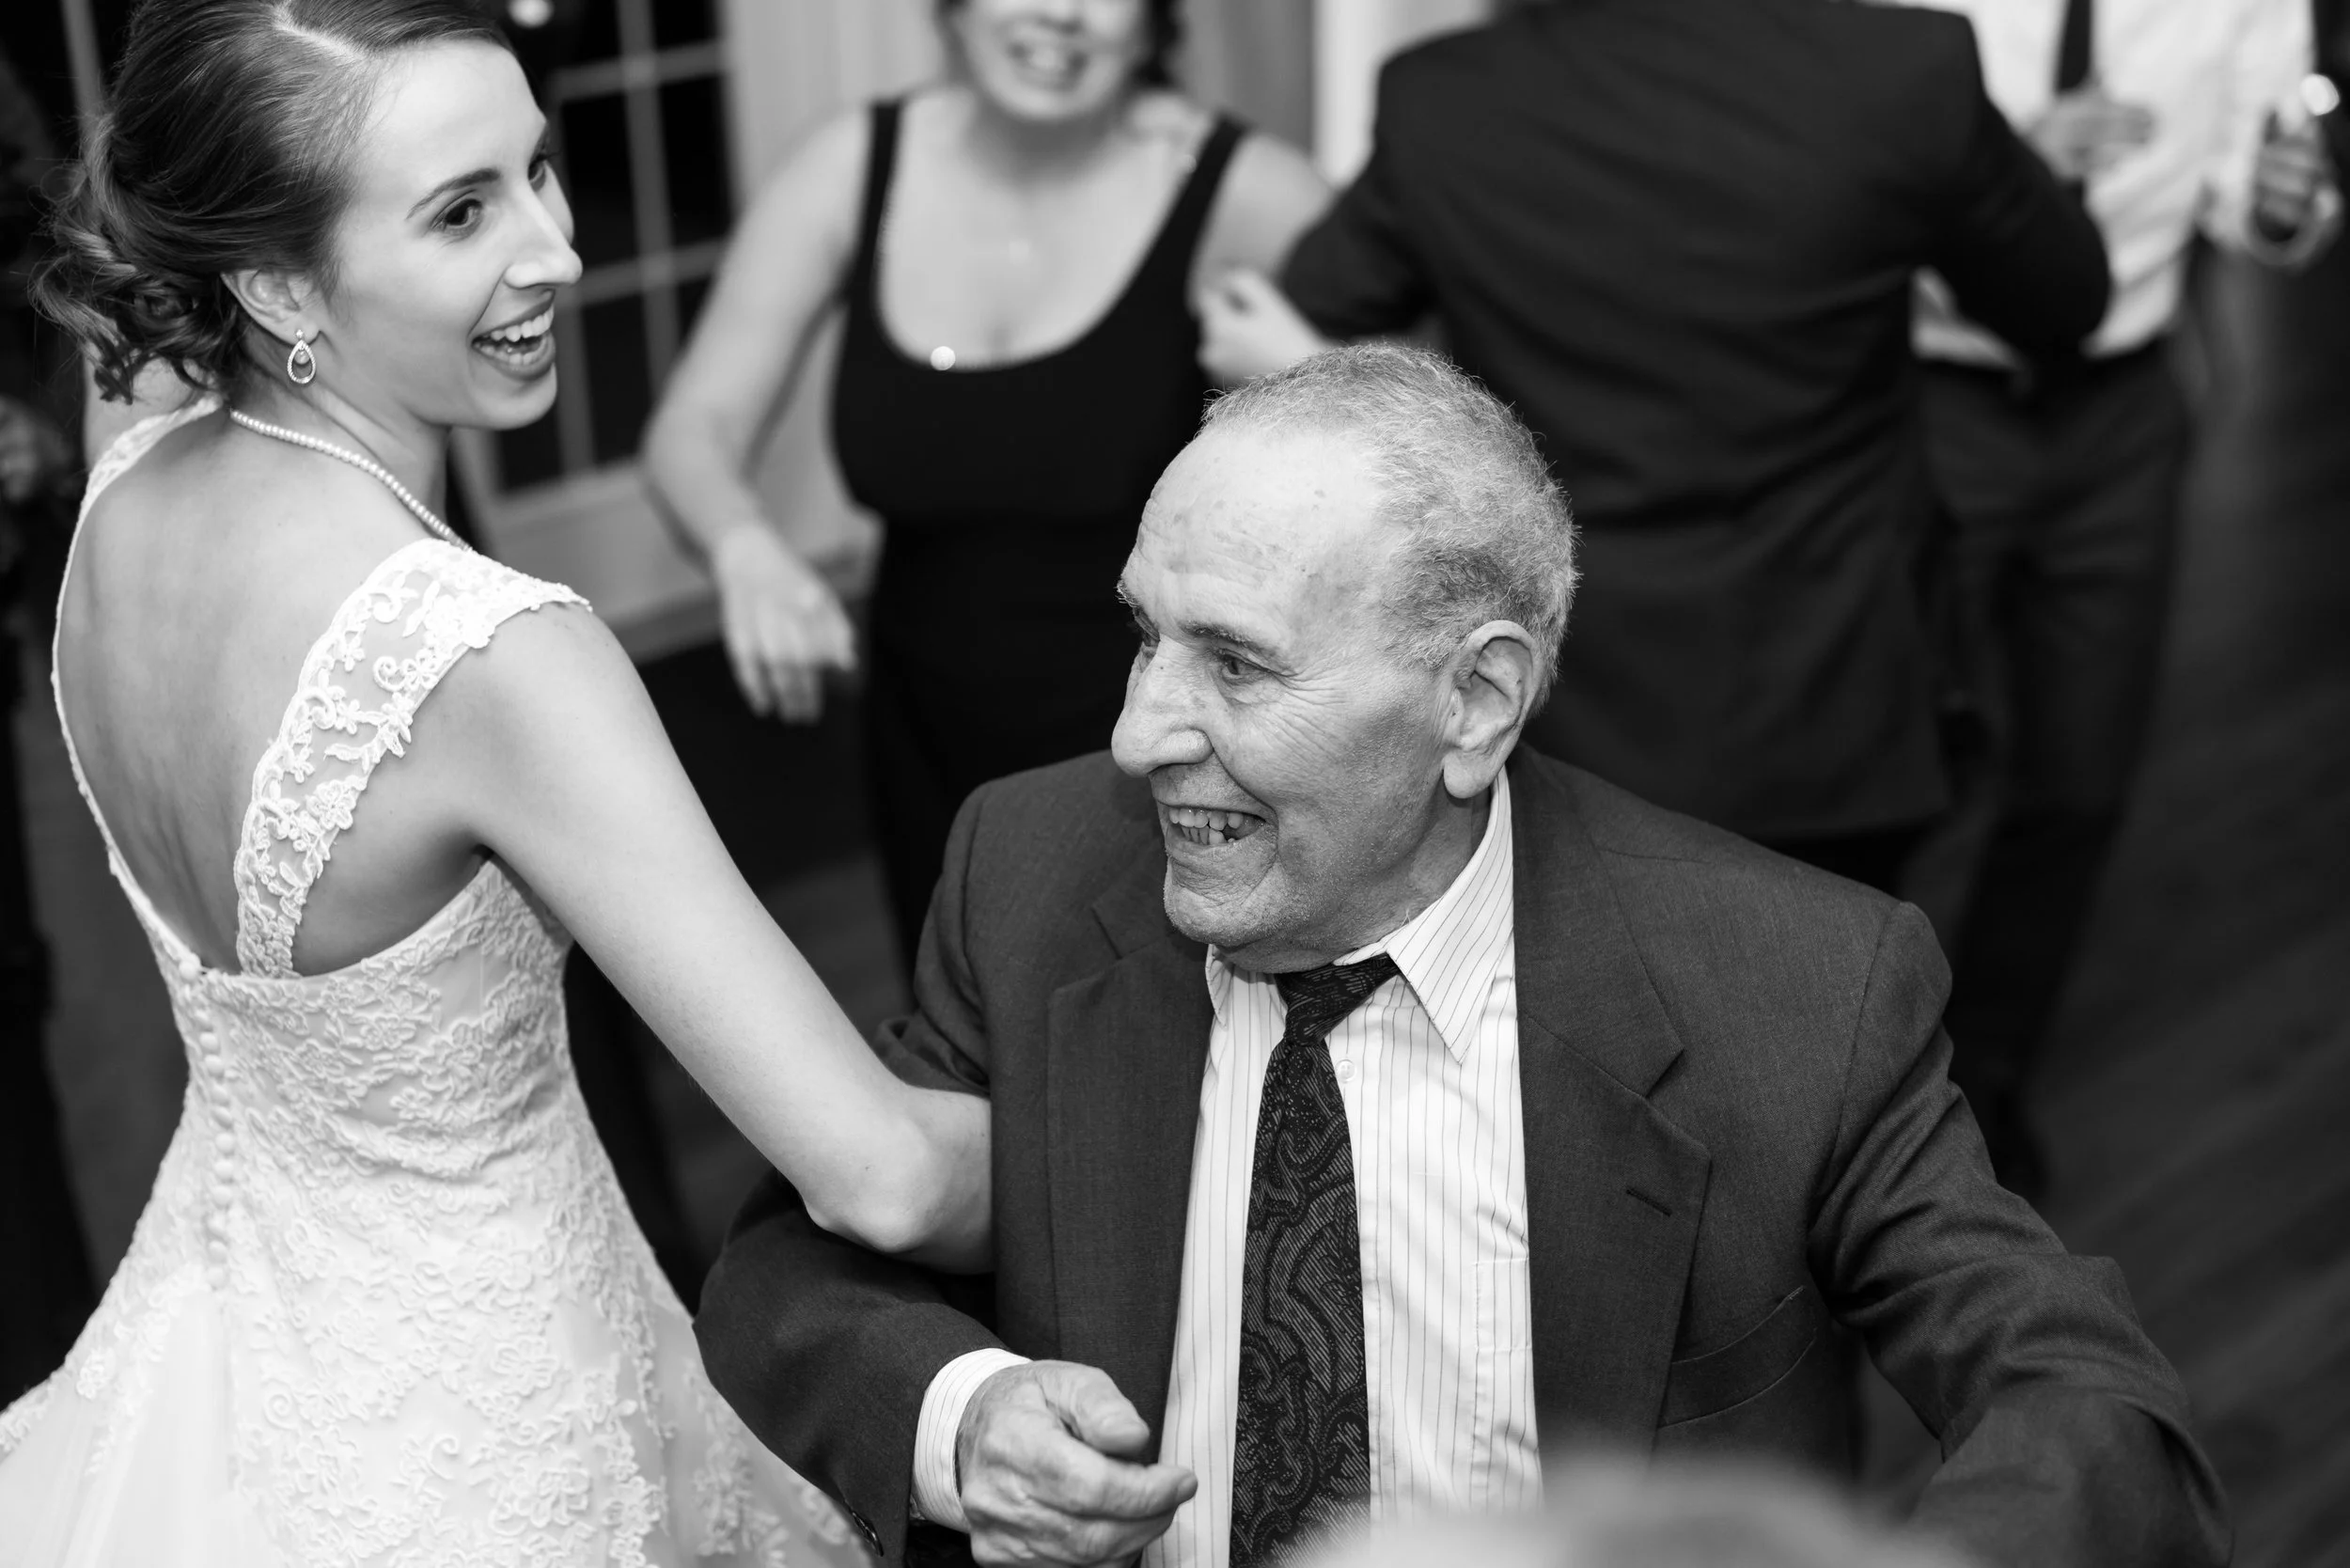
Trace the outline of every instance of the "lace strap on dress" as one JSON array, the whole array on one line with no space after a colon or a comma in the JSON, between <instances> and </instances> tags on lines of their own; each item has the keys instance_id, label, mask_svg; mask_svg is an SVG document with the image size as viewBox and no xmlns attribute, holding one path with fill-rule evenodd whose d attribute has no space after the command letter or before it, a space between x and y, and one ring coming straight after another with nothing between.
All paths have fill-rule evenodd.
<instances>
[{"instance_id":1,"label":"lace strap on dress","mask_svg":"<svg viewBox=\"0 0 2350 1568\"><path fill-rule=\"evenodd\" d=\"M294 942L307 898L377 765L386 757L404 755L416 712L442 678L466 651L485 647L499 625L515 614L551 604L587 604L569 588L531 578L479 555L424 539L387 557L344 603L304 663L297 688L274 739L257 765L234 868L238 905L237 955L246 974L290 978Z\"/></svg>"},{"instance_id":2,"label":"lace strap on dress","mask_svg":"<svg viewBox=\"0 0 2350 1568\"><path fill-rule=\"evenodd\" d=\"M89 470L79 513L84 518L102 493L172 431L217 410L221 401L215 395L196 395L180 407L142 418L117 434Z\"/></svg>"}]
</instances>

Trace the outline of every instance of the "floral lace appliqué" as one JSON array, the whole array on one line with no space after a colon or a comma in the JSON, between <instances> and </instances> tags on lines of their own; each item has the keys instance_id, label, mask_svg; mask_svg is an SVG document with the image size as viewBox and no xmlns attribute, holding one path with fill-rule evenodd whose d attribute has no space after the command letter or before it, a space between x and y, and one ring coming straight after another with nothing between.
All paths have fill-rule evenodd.
<instances>
[{"instance_id":1,"label":"floral lace appliqu\u00e9","mask_svg":"<svg viewBox=\"0 0 2350 1568\"><path fill-rule=\"evenodd\" d=\"M87 1509L210 1508L260 1532L276 1561L310 1568L674 1568L689 1562L855 1564L864 1558L832 1506L760 1447L705 1380L688 1320L634 1223L579 1097L561 1005L567 936L496 860L420 928L387 950L332 973L303 977L291 965L304 904L379 764L411 745L418 709L450 668L516 614L578 597L448 545L419 541L386 559L345 603L306 659L279 734L260 761L236 866L241 973L207 969L162 922L117 855L110 857L160 963L191 1068L184 1115L124 1262L62 1370L0 1417L0 1517L24 1503L9 1455L32 1450L47 1430L91 1434L79 1490L35 1500L82 1529ZM212 412L202 405L134 429L96 469L90 495L176 424ZM226 1464L227 1496L173 1482L175 1466ZM219 1519L185 1520L191 1541Z\"/></svg>"},{"instance_id":2,"label":"floral lace appliqu\u00e9","mask_svg":"<svg viewBox=\"0 0 2350 1568\"><path fill-rule=\"evenodd\" d=\"M248 974L292 975L292 945L310 889L324 869L337 836L350 827L367 782L384 757L404 755L417 711L433 687L464 652L485 647L498 625L516 613L552 604L586 604L571 589L523 576L479 556L426 539L394 553L348 599L306 659L276 738L258 763L235 870L239 905L238 960Z\"/></svg>"}]
</instances>

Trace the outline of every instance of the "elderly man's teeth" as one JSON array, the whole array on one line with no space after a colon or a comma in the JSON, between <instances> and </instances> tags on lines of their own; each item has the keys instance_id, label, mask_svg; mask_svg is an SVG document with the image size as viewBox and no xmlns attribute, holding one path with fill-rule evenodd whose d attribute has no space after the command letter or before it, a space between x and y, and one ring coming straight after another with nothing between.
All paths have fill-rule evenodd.
<instances>
[{"instance_id":1,"label":"elderly man's teeth","mask_svg":"<svg viewBox=\"0 0 2350 1568\"><path fill-rule=\"evenodd\" d=\"M1249 836L1261 824L1259 819L1247 813L1212 810L1202 808L1167 807L1168 823L1189 842L1203 845L1223 845Z\"/></svg>"}]
</instances>

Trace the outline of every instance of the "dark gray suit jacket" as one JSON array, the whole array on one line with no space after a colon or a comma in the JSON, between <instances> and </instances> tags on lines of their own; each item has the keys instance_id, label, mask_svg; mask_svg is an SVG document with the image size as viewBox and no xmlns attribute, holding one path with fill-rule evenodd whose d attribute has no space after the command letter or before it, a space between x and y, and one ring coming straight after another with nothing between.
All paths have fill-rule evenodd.
<instances>
[{"instance_id":1,"label":"dark gray suit jacket","mask_svg":"<svg viewBox=\"0 0 2350 1568\"><path fill-rule=\"evenodd\" d=\"M1659 1453L1760 1453L1833 1468L1848 1457L1847 1383L1830 1327L1847 1325L1942 1441L1946 1459L1920 1513L1996 1563L2204 1564L2225 1560L2228 1536L2217 1482L2188 1434L2184 1390L2136 1322L2113 1264L2068 1255L2029 1206L1996 1185L1965 1104L1945 1079L1944 962L1917 911L1652 807L1581 772L1524 751L1512 761L1518 980L1538 1432L1547 1450L1590 1441ZM961 1352L991 1345L1102 1367L1156 1429L1166 1410L1199 1086L1212 1023L1200 946L1171 930L1161 906L1164 858L1147 789L1098 754L982 787L960 813L917 964L916 1016L884 1029L880 1051L905 1078L991 1097L996 1273L951 1282L822 1232L778 1177L755 1189L706 1288L697 1332L716 1384L772 1449L848 1507L891 1562L905 1553L914 1434L925 1388ZM913 1561L963 1539L917 1529Z\"/></svg>"}]
</instances>

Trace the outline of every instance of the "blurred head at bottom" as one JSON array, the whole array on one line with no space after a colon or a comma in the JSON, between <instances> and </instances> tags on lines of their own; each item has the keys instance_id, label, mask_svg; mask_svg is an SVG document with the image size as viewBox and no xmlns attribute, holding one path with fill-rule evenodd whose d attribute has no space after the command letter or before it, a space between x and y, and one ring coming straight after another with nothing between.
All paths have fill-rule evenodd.
<instances>
[{"instance_id":1,"label":"blurred head at bottom","mask_svg":"<svg viewBox=\"0 0 2350 1568\"><path fill-rule=\"evenodd\" d=\"M1941 1544L1897 1533L1813 1481L1783 1470L1746 1466L1674 1466L1590 1459L1553 1470L1543 1513L1520 1516L1432 1518L1334 1539L1300 1561L1299 1568L1966 1568L1966 1560Z\"/></svg>"}]
</instances>

